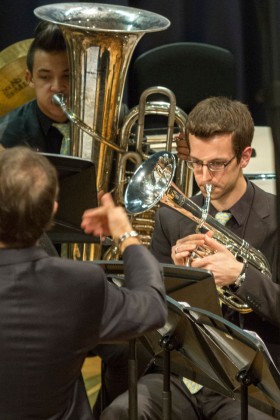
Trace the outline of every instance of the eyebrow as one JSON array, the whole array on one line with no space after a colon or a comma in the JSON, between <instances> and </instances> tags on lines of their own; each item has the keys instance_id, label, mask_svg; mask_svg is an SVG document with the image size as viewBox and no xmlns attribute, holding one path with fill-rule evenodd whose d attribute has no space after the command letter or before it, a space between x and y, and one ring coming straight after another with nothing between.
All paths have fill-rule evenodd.
<instances>
[{"instance_id":1,"label":"eyebrow","mask_svg":"<svg viewBox=\"0 0 280 420\"><path fill-rule=\"evenodd\" d=\"M41 68L40 68L36 71L39 72L49 72L52 70Z\"/></svg>"},{"instance_id":2,"label":"eyebrow","mask_svg":"<svg viewBox=\"0 0 280 420\"><path fill-rule=\"evenodd\" d=\"M218 161L222 161L227 160L227 158L223 158L219 157L217 158L213 158L208 161L209 162ZM197 161L202 162L204 161L201 159L199 159L191 155L190 154L190 158Z\"/></svg>"},{"instance_id":3,"label":"eyebrow","mask_svg":"<svg viewBox=\"0 0 280 420\"><path fill-rule=\"evenodd\" d=\"M51 73L52 71L51 69L39 68L37 71L37 73ZM68 68L66 69L65 69L61 72L64 73L69 73L70 71L70 69Z\"/></svg>"}]
</instances>

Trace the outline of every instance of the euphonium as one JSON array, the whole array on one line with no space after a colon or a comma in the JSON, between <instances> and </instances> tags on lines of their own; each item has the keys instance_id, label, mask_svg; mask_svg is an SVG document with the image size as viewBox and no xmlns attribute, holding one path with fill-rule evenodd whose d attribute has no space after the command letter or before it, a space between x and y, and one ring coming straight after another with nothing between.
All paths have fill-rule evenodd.
<instances>
[{"instance_id":1,"label":"euphonium","mask_svg":"<svg viewBox=\"0 0 280 420\"><path fill-rule=\"evenodd\" d=\"M176 210L194 221L198 226L212 232L215 239L224 245L232 252L234 256L251 265L263 273L269 275L271 274L268 262L262 253L249 245L245 240L240 238L222 225L206 211L198 206L183 194L177 186L172 182L176 167L175 158L170 152L160 152L155 154L149 159L142 163L131 179L127 187L125 194L125 206L128 212L132 214L138 214L143 212L160 202ZM246 313L251 312L251 308L241 300L227 287L218 288L220 300L228 306L242 313Z\"/></svg>"}]
</instances>

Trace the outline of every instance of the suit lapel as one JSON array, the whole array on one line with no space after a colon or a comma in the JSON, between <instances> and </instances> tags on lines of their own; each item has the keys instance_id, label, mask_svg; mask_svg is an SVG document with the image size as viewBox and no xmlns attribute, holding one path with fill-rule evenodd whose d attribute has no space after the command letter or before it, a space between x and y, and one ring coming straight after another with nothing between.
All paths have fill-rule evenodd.
<instances>
[{"instance_id":1,"label":"suit lapel","mask_svg":"<svg viewBox=\"0 0 280 420\"><path fill-rule=\"evenodd\" d=\"M253 246L257 249L261 248L265 238L267 237L268 230L271 225L274 216L273 212L274 206L272 200L265 192L255 185L253 185L254 191L254 197L250 214L248 220L246 228L246 240Z\"/></svg>"}]
</instances>

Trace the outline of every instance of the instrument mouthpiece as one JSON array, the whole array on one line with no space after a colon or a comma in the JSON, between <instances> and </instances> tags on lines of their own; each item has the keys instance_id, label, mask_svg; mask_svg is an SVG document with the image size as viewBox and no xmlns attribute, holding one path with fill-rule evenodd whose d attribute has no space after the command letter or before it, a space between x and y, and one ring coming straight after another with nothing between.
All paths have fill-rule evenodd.
<instances>
[{"instance_id":1,"label":"instrument mouthpiece","mask_svg":"<svg viewBox=\"0 0 280 420\"><path fill-rule=\"evenodd\" d=\"M206 194L209 195L211 194L213 187L213 185L211 184L205 184L205 186Z\"/></svg>"},{"instance_id":2,"label":"instrument mouthpiece","mask_svg":"<svg viewBox=\"0 0 280 420\"><path fill-rule=\"evenodd\" d=\"M65 105L64 96L62 93L57 93L59 94L54 94L52 97L52 101L54 104L59 106L62 107L62 105Z\"/></svg>"}]
</instances>

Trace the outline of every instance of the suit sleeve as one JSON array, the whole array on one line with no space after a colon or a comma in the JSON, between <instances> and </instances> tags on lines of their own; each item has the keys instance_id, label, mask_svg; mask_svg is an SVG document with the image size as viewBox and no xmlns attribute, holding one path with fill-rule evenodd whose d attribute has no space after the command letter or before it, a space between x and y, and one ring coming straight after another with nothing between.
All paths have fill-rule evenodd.
<instances>
[{"instance_id":1,"label":"suit sleeve","mask_svg":"<svg viewBox=\"0 0 280 420\"><path fill-rule=\"evenodd\" d=\"M255 202L251 209L250 218L248 222L247 236L245 239L265 256L272 274L268 275L250 265L247 270L246 279L240 288L237 293L240 298L246 302L261 319L279 327L280 325L280 274L278 240L277 205L275 196L265 192L254 186L255 192Z\"/></svg>"},{"instance_id":2,"label":"suit sleeve","mask_svg":"<svg viewBox=\"0 0 280 420\"><path fill-rule=\"evenodd\" d=\"M237 293L238 296L247 303L250 308L263 319L264 319L279 327L280 327L280 312L279 308L280 302L280 285L276 283L272 280L272 277L265 274L250 265L247 272L246 279Z\"/></svg>"},{"instance_id":3,"label":"suit sleeve","mask_svg":"<svg viewBox=\"0 0 280 420\"><path fill-rule=\"evenodd\" d=\"M145 247L138 245L132 245L127 247L123 255L125 271L125 287L118 287L108 282L107 286L105 302L100 331L100 340L105 341L110 341L116 339L125 339L133 336L140 335L144 332L162 327L166 321L167 313L165 294L165 289L162 275L159 264L151 254Z\"/></svg>"}]
</instances>

